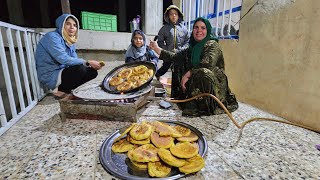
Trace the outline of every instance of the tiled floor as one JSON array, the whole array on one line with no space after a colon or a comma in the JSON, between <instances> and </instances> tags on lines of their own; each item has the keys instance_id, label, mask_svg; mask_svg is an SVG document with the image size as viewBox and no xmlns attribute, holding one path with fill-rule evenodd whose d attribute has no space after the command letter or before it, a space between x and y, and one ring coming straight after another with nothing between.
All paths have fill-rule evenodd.
<instances>
[{"instance_id":1,"label":"tiled floor","mask_svg":"<svg viewBox=\"0 0 320 180\"><path fill-rule=\"evenodd\" d=\"M206 117L190 118L182 117L180 112L175 105L170 110L159 109L159 100L154 100L149 103L145 109L139 112L138 120L173 120L185 122L199 129L204 135L208 143L208 151L205 157L206 166L200 172L188 176L184 179L262 179L320 179L320 152L315 148L315 144L320 144L320 134L294 126L272 122L253 122L246 126L241 133L225 114ZM104 140L114 132L122 127L129 125L128 122L75 119L69 119L62 121L59 115L60 110L59 103L51 96L47 96L20 121L0 137L0 179L78 179L116 179L103 169L99 161L99 149ZM238 122L242 122L253 117L260 117L279 118L246 104L240 103L240 108L232 114Z\"/></svg>"},{"instance_id":2,"label":"tiled floor","mask_svg":"<svg viewBox=\"0 0 320 180\"><path fill-rule=\"evenodd\" d=\"M155 100L149 103L145 110L141 112L139 120L175 120L187 123L201 130L208 142L208 152L206 156L206 167L196 174L184 178L187 179L315 179L320 179L320 152L314 146L320 143L320 134L293 126L271 122L254 122L245 127L240 137L240 132L232 123L226 115L192 118L181 117L181 113L175 106L169 110L160 109L158 105L159 101ZM61 120L59 114L59 103L49 96L42 101L16 125L0 137L0 179L113 179L112 175L105 171L99 162L99 149L103 141L116 130L130 124L126 122L120 122L74 119ZM240 103L240 108L232 114L239 121L243 121L252 117L265 117L278 118L246 104Z\"/></svg>"}]
</instances>

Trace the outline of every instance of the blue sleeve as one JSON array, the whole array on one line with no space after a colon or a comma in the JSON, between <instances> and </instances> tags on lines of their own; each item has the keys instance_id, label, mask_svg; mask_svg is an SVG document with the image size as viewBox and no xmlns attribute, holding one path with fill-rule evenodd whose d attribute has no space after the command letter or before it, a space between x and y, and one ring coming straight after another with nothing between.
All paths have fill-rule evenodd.
<instances>
[{"instance_id":1,"label":"blue sleeve","mask_svg":"<svg viewBox=\"0 0 320 180\"><path fill-rule=\"evenodd\" d=\"M49 36L43 40L45 41L42 42L43 46L48 53L58 62L61 64L69 66L84 64L85 60L82 59L77 57L77 55L75 51L75 47L73 46L70 47L70 54L67 53L69 47L66 46L64 41L61 36L56 33L54 34L52 33L47 35Z\"/></svg>"},{"instance_id":2,"label":"blue sleeve","mask_svg":"<svg viewBox=\"0 0 320 180\"><path fill-rule=\"evenodd\" d=\"M136 61L131 57L126 57L125 62L126 63L130 63Z\"/></svg>"},{"instance_id":3,"label":"blue sleeve","mask_svg":"<svg viewBox=\"0 0 320 180\"><path fill-rule=\"evenodd\" d=\"M154 51L150 49L148 49L148 52L150 60L155 66L156 68L156 70L158 70L157 63L158 65L159 58L156 56Z\"/></svg>"}]
</instances>

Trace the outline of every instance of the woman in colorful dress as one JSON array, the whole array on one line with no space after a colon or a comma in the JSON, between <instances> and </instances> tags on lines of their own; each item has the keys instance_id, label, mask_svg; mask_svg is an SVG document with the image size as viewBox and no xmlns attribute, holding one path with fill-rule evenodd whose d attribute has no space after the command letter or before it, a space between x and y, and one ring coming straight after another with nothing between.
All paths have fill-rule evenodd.
<instances>
[{"instance_id":1,"label":"woman in colorful dress","mask_svg":"<svg viewBox=\"0 0 320 180\"><path fill-rule=\"evenodd\" d=\"M228 85L228 80L225 71L224 57L220 46L217 39L210 34L212 28L210 22L206 19L200 17L195 21L190 39L188 48L177 53L175 53L164 50L158 46L157 42L150 40L150 48L160 55L159 58L165 61L174 61L180 69L174 72L179 78L180 76L179 82L173 83L172 90L172 98L181 99L190 98L203 93L209 93L217 97L227 108L231 112L235 111L238 107L238 103L235 96L231 91ZM208 96L204 96L194 100L183 103L180 106L183 111L182 116L192 116L211 115L225 113L219 105L214 99ZM174 84L178 84L175 87Z\"/></svg>"}]
</instances>

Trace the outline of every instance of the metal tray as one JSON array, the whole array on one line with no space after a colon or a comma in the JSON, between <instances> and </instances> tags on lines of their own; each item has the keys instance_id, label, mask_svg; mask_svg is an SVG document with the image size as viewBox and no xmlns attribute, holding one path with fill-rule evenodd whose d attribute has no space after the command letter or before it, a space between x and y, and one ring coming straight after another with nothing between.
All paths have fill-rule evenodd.
<instances>
[{"instance_id":1,"label":"metal tray","mask_svg":"<svg viewBox=\"0 0 320 180\"><path fill-rule=\"evenodd\" d=\"M103 143L101 147L99 156L100 162L106 171L107 171L117 178L129 180L151 180L155 179L160 180L171 180L180 178L186 176L184 173L180 173L178 169L173 167L172 168L171 172L168 177L160 178L154 178L149 176L147 170L142 170L133 166L125 153L113 153L111 149L113 143L115 139L121 135L121 133L128 127L125 127L119 130L118 130L109 136ZM206 155L208 147L207 141L203 135L199 130L188 124L182 122L174 121L160 121L167 123L171 125L180 125L188 128L196 134L199 138L197 142L199 146L199 154L203 157Z\"/></svg>"},{"instance_id":2,"label":"metal tray","mask_svg":"<svg viewBox=\"0 0 320 180\"><path fill-rule=\"evenodd\" d=\"M150 92L153 88L150 84L144 88L137 90L138 91L122 94L115 94L109 93L103 90L102 91L101 83L100 81L98 82L94 82L86 83L78 87L72 91L73 95L84 100L93 101L104 101L117 100L135 98L142 96Z\"/></svg>"},{"instance_id":3,"label":"metal tray","mask_svg":"<svg viewBox=\"0 0 320 180\"><path fill-rule=\"evenodd\" d=\"M110 71L105 77L102 83L102 89L109 93L118 94L123 93L127 93L137 91L147 86L152 80L155 74L156 70L156 69L153 63L144 61L141 61L137 62L127 63L119 66ZM128 68L139 66L140 65L145 65L149 69L153 69L153 75L149 78L147 82L140 86L130 90L122 92L118 91L115 87L111 86L110 86L109 82L111 78L118 74L121 70Z\"/></svg>"}]
</instances>

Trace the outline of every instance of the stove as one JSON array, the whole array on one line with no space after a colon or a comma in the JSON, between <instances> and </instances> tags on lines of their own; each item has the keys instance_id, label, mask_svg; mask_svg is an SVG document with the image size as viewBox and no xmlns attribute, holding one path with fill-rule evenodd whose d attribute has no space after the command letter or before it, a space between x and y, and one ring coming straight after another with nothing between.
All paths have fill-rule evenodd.
<instances>
[{"instance_id":1,"label":"stove","mask_svg":"<svg viewBox=\"0 0 320 180\"><path fill-rule=\"evenodd\" d=\"M137 120L136 115L138 110L147 104L148 100L147 99L148 96L154 96L154 86L149 85L144 88L137 91L124 94L111 94L104 91L101 87L101 83L97 82L87 83L79 87L72 92L73 96L68 96L60 100L59 100L62 118L77 119L102 120L119 121L123 121L136 122Z\"/></svg>"}]
</instances>

